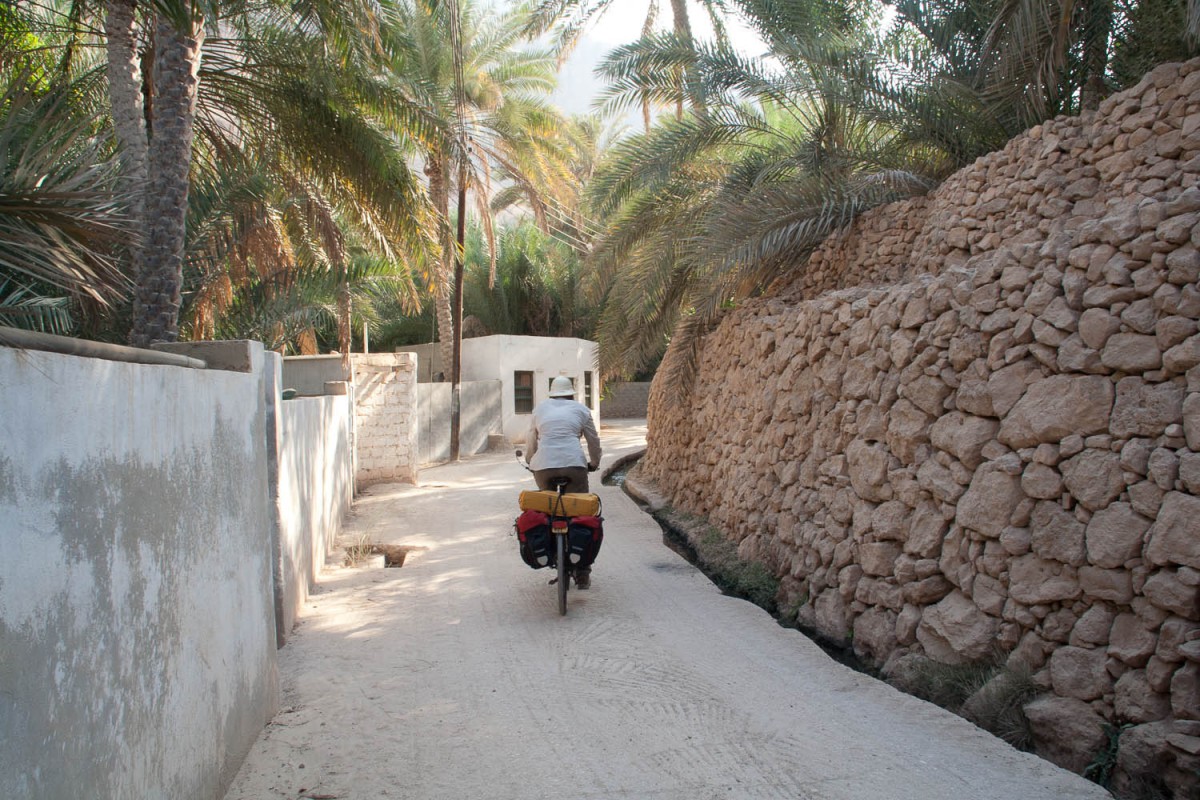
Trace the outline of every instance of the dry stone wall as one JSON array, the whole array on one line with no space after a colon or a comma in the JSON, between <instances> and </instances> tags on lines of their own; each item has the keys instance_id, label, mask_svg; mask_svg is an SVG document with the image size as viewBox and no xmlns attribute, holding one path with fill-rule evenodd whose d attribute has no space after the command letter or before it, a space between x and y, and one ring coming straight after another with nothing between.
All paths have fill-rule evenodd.
<instances>
[{"instance_id":1,"label":"dry stone wall","mask_svg":"<svg viewBox=\"0 0 1200 800\"><path fill-rule=\"evenodd\" d=\"M1200 750L1200 176L1200 61L1159 67L1134 88L1107 100L1097 114L1049 121L953 176L927 197L878 209L826 243L794 281L730 313L703 343L698 378L686 401L657 385L651 396L649 450L641 471L679 508L706 515L738 541L742 556L765 561L782 579L781 608L794 608L803 621L890 669L914 654L953 664L1005 653L1010 663L1027 666L1049 693L1027 709L1041 753L1078 771L1105 742L1104 723L1133 724L1120 738L1125 771L1156 769L1180 792L1194 790Z\"/></svg>"}]
</instances>

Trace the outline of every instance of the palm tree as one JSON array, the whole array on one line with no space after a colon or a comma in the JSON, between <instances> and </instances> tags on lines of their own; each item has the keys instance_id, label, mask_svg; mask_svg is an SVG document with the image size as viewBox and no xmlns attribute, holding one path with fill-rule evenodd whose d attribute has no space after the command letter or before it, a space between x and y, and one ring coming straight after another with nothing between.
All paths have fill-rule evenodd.
<instances>
[{"instance_id":1,"label":"palm tree","mask_svg":"<svg viewBox=\"0 0 1200 800\"><path fill-rule=\"evenodd\" d=\"M606 301L599 329L602 373L611 377L632 375L657 360L671 339L678 356L666 364L684 378L690 370L693 344L725 305L759 291L777 276L799 264L829 234L869 207L926 190L934 183L923 162L894 141L894 133L861 114L852 87L837 71L823 68L817 57L828 61L848 47L779 38L776 54L778 68L720 47L698 47L693 59L711 105L705 115L667 123L616 145L589 190L597 212L609 222L604 235L597 240L590 259ZM632 44L614 53L603 68L615 85L610 98L617 102L644 97L668 98L676 91L664 68L689 57L672 38Z\"/></svg>"},{"instance_id":2,"label":"palm tree","mask_svg":"<svg viewBox=\"0 0 1200 800\"><path fill-rule=\"evenodd\" d=\"M1200 15L1189 18L1189 11L1200 12L1200 2L1184 0L1000 0L972 4L943 0L906 0L897 5L898 35L920 43L900 65L916 68L917 81L929 84L929 78L938 77L946 84L971 93L994 116L1016 119L1011 135L1054 115L1095 109L1105 95L1135 83L1150 68L1165 61L1185 59L1199 53Z\"/></svg>"},{"instance_id":3,"label":"palm tree","mask_svg":"<svg viewBox=\"0 0 1200 800\"><path fill-rule=\"evenodd\" d=\"M474 225L468 239L465 311L478 321L483 330L490 334L500 334L591 338L596 308L588 304L584 288L583 258L572 241L555 234L547 234L529 219L502 227L496 238L495 280L489 280L490 267L488 249L481 230Z\"/></svg>"},{"instance_id":4,"label":"palm tree","mask_svg":"<svg viewBox=\"0 0 1200 800\"><path fill-rule=\"evenodd\" d=\"M515 188L540 220L545 218L544 194L560 191L569 178L562 151L563 120L547 99L554 85L554 59L549 52L522 47L526 43L524 19L519 11L495 16L466 3L432 6L416 3L402 6L397 23L409 39L392 64L397 87L424 98L434 115L443 121L440 135L421 142L421 154L433 208L444 222L441 228L442 254L434 281L439 336L445 364L450 364L455 333L451 305L452 263L457 246L450 236L450 198L453 188L471 187L487 242L494 242L489 202L494 184L506 183ZM462 48L462 94L456 97L451 13L459 9L458 29Z\"/></svg>"},{"instance_id":5,"label":"palm tree","mask_svg":"<svg viewBox=\"0 0 1200 800\"><path fill-rule=\"evenodd\" d=\"M134 131L128 129L131 104L141 98L140 87L133 86L137 74L128 68L132 24L125 24L134 17L124 0L112 0L108 7L117 41L112 47L122 67L110 70L110 91L116 91L114 116L121 128L124 172L130 192L143 198L133 206L141 212L142 243L135 250L135 295L130 343L139 346L177 339L183 272L183 258L196 97L205 31L201 12L186 1L159 10L153 20L153 69L150 77L151 95L147 100L151 113L145 156L145 178L138 173L142 145L133 141Z\"/></svg>"},{"instance_id":6,"label":"palm tree","mask_svg":"<svg viewBox=\"0 0 1200 800\"><path fill-rule=\"evenodd\" d=\"M209 41L209 64L200 101L198 160L194 184L205 191L189 217L188 276L194 295L194 333L212 321L231 295L224 288L230 281L272 287L294 270L299 281L321 269L341 275L338 349L346 355L350 346L353 259L369 256L377 266L389 264L399 290L411 296L411 269L432 257L431 218L421 185L406 162L417 141L440 123L428 115L422 104L394 90L380 56L390 46L382 29L372 34L373 46L349 38L336 62L327 57L328 43L336 31L310 31L286 13L231 16L224 24L229 34Z\"/></svg>"},{"instance_id":7,"label":"palm tree","mask_svg":"<svg viewBox=\"0 0 1200 800\"><path fill-rule=\"evenodd\" d=\"M261 341L270 349L301 354L317 354L319 350L344 347L344 329L360 330L365 325L373 331L372 341L385 322L383 311L395 306L398 311L412 313L420 309L415 288L410 276L398 276L393 262L373 256L356 248L350 248L345 269L335 272L321 266L283 270L269 274L254 274L240 285L237 292L230 292L220 314L206 320L197 317L197 324L209 324L208 334L215 338L249 338ZM352 299L352 316L348 326L343 322L342 298L348 289Z\"/></svg>"},{"instance_id":8,"label":"palm tree","mask_svg":"<svg viewBox=\"0 0 1200 800\"><path fill-rule=\"evenodd\" d=\"M256 84L275 101L292 89L290 100L307 102L336 124L356 115L345 103L317 97L325 87L300 70L329 63L331 54L341 66L364 66L363 57L374 50L351 31L372 17L359 5L310 4L285 13L271 7L231 2L203 7L189 2L161 3L143 9L143 22L153 30L151 96L143 99L137 72L137 10L129 0L108 0L106 22L115 125L118 129L125 178L146 200L141 211L145 234L135 254L138 265L132 343L140 344L177 338L186 263L188 200L194 155L207 151L216 160L244 151L248 124L280 109L263 102L248 85ZM267 116L267 129L286 156L275 165L297 156L312 158L312 120ZM326 211L334 205L309 191L315 229L323 232L322 246L334 269L344 269L339 226ZM412 204L415 186L394 157L385 160L396 181L388 190ZM227 57L217 70L204 70L200 59L207 35L219 58L223 46ZM305 64L295 58L280 58L280 41L301 45L299 51L310 57L324 49L324 55ZM323 161L344 167L357 151L345 150L339 157L332 148L343 142L326 142ZM226 92L202 92L202 80L213 77ZM139 130L143 106L149 108L147 129ZM140 176L140 151L145 140L145 177ZM203 139L197 152L192 145L197 124ZM377 31L369 27L363 36L378 43ZM264 137L259 135L248 149L261 148ZM317 165L303 164L305 172ZM230 52L243 60L228 59Z\"/></svg>"},{"instance_id":9,"label":"palm tree","mask_svg":"<svg viewBox=\"0 0 1200 800\"><path fill-rule=\"evenodd\" d=\"M74 104L97 95L87 80L58 87L34 75L27 65L1 78L6 80L0 99L0 284L4 287L4 309L0 314L6 325L50 327L61 333L71 326L67 301L101 308L118 302L129 286L113 257L118 243L129 235L128 221L122 213L122 199L115 191L115 165L93 138L93 121Z\"/></svg>"},{"instance_id":10,"label":"palm tree","mask_svg":"<svg viewBox=\"0 0 1200 800\"><path fill-rule=\"evenodd\" d=\"M374 248L405 274L397 244L420 259L428 248L423 192L405 162L409 140L430 126L420 105L386 86L381 77L385 43L371 4L314 3L289 9L232 2L210 7L205 61L197 66L198 50L185 57L197 74L184 95L195 95L169 120L195 128L195 142L183 147L190 135L184 128L154 131L155 113L165 105L150 97L149 131L143 123L145 105L137 66L145 52L152 52L156 70L183 64L147 42L146 26L154 22L158 38L170 35L168 22L202 33L193 7L179 7L171 17L142 6L139 14L130 0L108 0L106 23L114 120L129 186L149 187L139 170L139 149L173 148L174 172L154 169L151 178L174 181L175 191L149 190L149 196L175 198L170 213L140 208L147 223L147 247L139 253L142 279L134 326L140 330L156 319L174 319L174 332L136 333L138 342L178 335L178 325L195 312L191 335L209 329L231 279L253 280L247 270L308 269L316 258L332 270L346 272L346 231L361 230ZM188 212L187 194L194 182L224 187L230 194L216 203L211 195ZM342 291L342 352L349 347L349 290ZM184 237L162 249L167 228ZM165 86L176 85L183 70L178 68ZM190 224L202 225L196 236L187 232ZM165 82L154 78L155 92Z\"/></svg>"},{"instance_id":11,"label":"palm tree","mask_svg":"<svg viewBox=\"0 0 1200 800\"><path fill-rule=\"evenodd\" d=\"M129 220L121 239L132 262L141 243L139 221L146 223L147 161L152 144L176 145L176 156L189 159L182 173L187 179L174 201L187 210L182 253L166 280L177 280L181 297L175 323L188 336L207 335L240 287L286 280L290 270L302 281L319 267L348 275L349 254L362 248L392 266L402 291L411 266L429 258L433 245L427 231L432 228L423 189L406 162L419 140L441 122L425 114L424 104L401 92L386 77L384 57L396 48L372 13L387 14L386 5L316 3L290 7L229 1L205 6L106 0L103 35L89 5L77 2L0 8L0 45L6 49L0 72L20 62L60 83L87 79L89 87L103 87L105 72L92 70L92 53L107 54L109 108L90 107L78 116L95 121L85 135L112 179L117 173L102 126L112 123L118 148L123 206ZM178 132L155 132L155 110L163 106L141 93L157 56L152 27L162 20L194 22L198 10L207 12L208 28L196 81L192 146L181 152ZM76 90L63 93L69 98L94 97Z\"/></svg>"},{"instance_id":12,"label":"palm tree","mask_svg":"<svg viewBox=\"0 0 1200 800\"><path fill-rule=\"evenodd\" d=\"M1137 2L1116 2L1112 42L1111 79L1116 89L1132 86L1147 72L1158 64L1185 60L1197 54L1200 41L1200 2L1176 0L1141 0Z\"/></svg>"},{"instance_id":13,"label":"palm tree","mask_svg":"<svg viewBox=\"0 0 1200 800\"><path fill-rule=\"evenodd\" d=\"M1074 110L1088 97L1087 41L1068 35L1070 65L1051 86L1044 38L1021 39L1017 2L965 3L954 0L906 0L897 6L897 26L883 39L871 29L867 9L850 3L739 0L739 7L771 48L778 70L718 47L687 52L674 37L648 38L615 51L601 69L612 84L607 100L614 105L677 100L680 92L669 71L691 62L711 106L705 116L666 125L617 147L592 184L590 195L608 224L591 258L607 301L599 332L605 374L628 374L651 362L672 342L667 374L686 387L697 340L723 307L754 294L802 263L823 238L872 206L928 190L945 177L1051 114ZM1128 7L1118 7L1116 30L1127 31Z\"/></svg>"},{"instance_id":14,"label":"palm tree","mask_svg":"<svg viewBox=\"0 0 1200 800\"><path fill-rule=\"evenodd\" d=\"M555 29L555 46L561 58L571 51L587 26L605 15L613 5L613 0L541 0L533 10L529 23L529 30L539 35ZM671 103L675 108L676 119L682 119L686 103L690 102L695 111L702 113L706 105L702 83L696 79L695 66L690 59L684 59L669 72L676 90ZM694 38L688 9L687 0L670 0L672 16L672 39L690 54L694 47ZM701 0L716 35L718 45L728 45L728 38L723 17L727 12L726 3L721 0ZM654 38L660 0L649 0L641 34L642 40ZM641 105L645 130L650 131L652 104L645 98Z\"/></svg>"},{"instance_id":15,"label":"palm tree","mask_svg":"<svg viewBox=\"0 0 1200 800\"><path fill-rule=\"evenodd\" d=\"M106 47L106 62L112 123L118 144L117 152L121 169L122 182L129 189L130 213L140 226L145 214L145 186L147 173L148 143L142 90L141 57L138 39L137 12L136 0L106 0L104 23ZM131 244L129 251L130 262L136 266L141 260L140 238Z\"/></svg>"}]
</instances>

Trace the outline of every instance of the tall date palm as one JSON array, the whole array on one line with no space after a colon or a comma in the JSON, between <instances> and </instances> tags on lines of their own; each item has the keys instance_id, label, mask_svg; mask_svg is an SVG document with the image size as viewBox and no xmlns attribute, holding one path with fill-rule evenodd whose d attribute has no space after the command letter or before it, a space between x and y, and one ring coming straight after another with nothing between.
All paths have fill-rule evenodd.
<instances>
[{"instance_id":1,"label":"tall date palm","mask_svg":"<svg viewBox=\"0 0 1200 800\"><path fill-rule=\"evenodd\" d=\"M678 357L664 363L682 385L691 367L695 342L724 306L762 289L776 277L799 264L826 236L867 208L929 189L933 182L924 162L896 144L893 131L865 117L856 101L856 90L843 76L819 63L851 49L848 44L817 44L799 39L776 49L777 66L715 46L696 49L697 74L711 103L706 115L669 121L614 146L593 181L588 195L607 224L589 258L606 301L600 324L601 370L608 376L628 376L655 362L670 340ZM675 90L665 69L646 69L651 63L666 67L688 56L671 37L620 48L603 67L615 84L612 100L669 95Z\"/></svg>"},{"instance_id":2,"label":"tall date palm","mask_svg":"<svg viewBox=\"0 0 1200 800\"><path fill-rule=\"evenodd\" d=\"M608 101L615 105L672 100L680 95L670 71L691 63L710 105L707 114L667 124L617 146L592 183L589 194L608 224L591 257L606 304L600 327L602 370L607 374L629 374L650 363L671 343L667 374L684 387L695 356L694 344L722 308L763 289L778 276L801 266L819 241L869 207L930 189L946 176L1050 115L1078 110L1118 82L1111 65L1088 62L1096 46L1078 31L1096 28L1079 15L1100 5L1046 4L1027 0L902 0L896 6L896 24L886 35L874 31L872 4L858 0L737 0L739 8L770 48L774 66L716 46L689 51L675 36L652 37L618 49L600 68L611 84ZM1181 35L1163 26L1155 36L1143 27L1133 37L1130 20L1148 24L1154 15L1131 16L1131 5L1115 3L1116 52L1132 63L1134 51ZM1028 20L1028 15L1056 8L1067 27L1056 40ZM1184 0L1154 0L1177 9L1157 18L1181 20Z\"/></svg>"},{"instance_id":3,"label":"tall date palm","mask_svg":"<svg viewBox=\"0 0 1200 800\"><path fill-rule=\"evenodd\" d=\"M105 20L114 126L120 147L123 178L132 193L141 199L133 205L143 230L139 245L134 248L136 286L130 342L139 346L178 338L187 242L188 195L193 174L193 157L205 41L211 27L219 36L232 30L244 34L252 28L238 20L270 16L270 9L235 2L203 3L186 0L159 0L153 3L139 3L135 0L105 0ZM340 18L320 3L305 7L307 16L292 19L298 30ZM345 42L345 29L335 26L323 33L335 46ZM138 22L145 26L150 47L139 54ZM152 63L150 75L139 75L139 56L148 53ZM356 3L341 9L340 16L354 15ZM142 84L150 86L149 96L143 96ZM229 117L237 128L237 113Z\"/></svg>"},{"instance_id":4,"label":"tall date palm","mask_svg":"<svg viewBox=\"0 0 1200 800\"><path fill-rule=\"evenodd\" d=\"M444 363L449 365L455 332L451 307L452 264L457 246L450 235L451 193L465 181L471 190L488 243L494 242L489 202L496 186L504 183L518 193L539 219L544 217L544 195L567 191L570 175L563 138L566 123L548 99L555 83L555 62L551 53L529 45L520 9L498 15L470 2L430 5L416 1L401 6L398 24L407 37L391 67L396 86L428 102L431 114L444 121L439 134L422 140L419 145L431 202L441 221L442 253L434 280L434 299ZM456 91L451 13L459 11L458 27L462 64L462 96Z\"/></svg>"}]
</instances>

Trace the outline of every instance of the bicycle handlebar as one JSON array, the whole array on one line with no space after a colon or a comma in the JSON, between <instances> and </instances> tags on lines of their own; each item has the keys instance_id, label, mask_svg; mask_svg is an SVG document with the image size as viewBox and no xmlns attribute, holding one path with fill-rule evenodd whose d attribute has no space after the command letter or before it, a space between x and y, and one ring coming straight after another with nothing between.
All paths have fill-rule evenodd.
<instances>
[{"instance_id":1,"label":"bicycle handlebar","mask_svg":"<svg viewBox=\"0 0 1200 800\"><path fill-rule=\"evenodd\" d=\"M520 465L528 472L533 473L534 471L526 462L522 461L523 451L518 448L515 452L515 458ZM594 465L589 463L586 468L589 473L596 473L599 469L599 464Z\"/></svg>"}]
</instances>

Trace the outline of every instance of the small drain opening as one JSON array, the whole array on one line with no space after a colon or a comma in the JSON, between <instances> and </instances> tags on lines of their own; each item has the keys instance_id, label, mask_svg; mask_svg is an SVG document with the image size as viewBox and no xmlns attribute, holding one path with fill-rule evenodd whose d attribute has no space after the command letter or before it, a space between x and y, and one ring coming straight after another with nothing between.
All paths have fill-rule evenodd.
<instances>
[{"instance_id":1,"label":"small drain opening","mask_svg":"<svg viewBox=\"0 0 1200 800\"><path fill-rule=\"evenodd\" d=\"M403 567L406 559L410 552L426 550L428 548L415 546L374 544L372 547L372 553L384 555L384 566L387 568L398 568Z\"/></svg>"}]
</instances>

